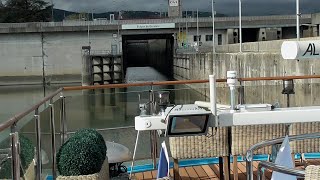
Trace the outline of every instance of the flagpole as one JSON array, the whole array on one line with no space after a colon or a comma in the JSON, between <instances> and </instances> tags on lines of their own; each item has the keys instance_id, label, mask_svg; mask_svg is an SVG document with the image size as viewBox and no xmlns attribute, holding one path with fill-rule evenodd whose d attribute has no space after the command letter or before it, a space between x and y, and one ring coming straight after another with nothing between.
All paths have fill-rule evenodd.
<instances>
[{"instance_id":1,"label":"flagpole","mask_svg":"<svg viewBox=\"0 0 320 180\"><path fill-rule=\"evenodd\" d=\"M299 0L296 0L296 30L297 38L298 42L300 39L300 13L299 8L300 10L299 4Z\"/></svg>"},{"instance_id":2,"label":"flagpole","mask_svg":"<svg viewBox=\"0 0 320 180\"><path fill-rule=\"evenodd\" d=\"M239 39L240 43L239 41L240 45L239 45L240 47L240 54L242 51L242 4L241 0L239 0Z\"/></svg>"},{"instance_id":3,"label":"flagpole","mask_svg":"<svg viewBox=\"0 0 320 180\"><path fill-rule=\"evenodd\" d=\"M213 52L214 54L215 52L215 19L214 4L214 0L212 0L212 42L213 50L212 48Z\"/></svg>"}]
</instances>

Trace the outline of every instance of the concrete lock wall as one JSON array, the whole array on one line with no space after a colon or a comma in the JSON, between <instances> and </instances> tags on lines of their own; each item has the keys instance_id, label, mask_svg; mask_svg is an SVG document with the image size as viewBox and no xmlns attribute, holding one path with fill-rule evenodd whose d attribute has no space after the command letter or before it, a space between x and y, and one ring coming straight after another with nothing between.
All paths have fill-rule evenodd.
<instances>
[{"instance_id":1,"label":"concrete lock wall","mask_svg":"<svg viewBox=\"0 0 320 180\"><path fill-rule=\"evenodd\" d=\"M225 53L220 52L214 54L210 53L188 54L176 54L174 60L174 77L179 80L196 79L208 79L209 74L216 74L216 78L226 78L226 72L230 70L238 71L238 77L246 78L247 77L262 77L285 76L313 75L320 74L320 60L315 59L296 61L298 60L284 60L281 56L280 52L281 43L278 41L270 41L272 42L252 43L246 44L247 49L251 48L254 52L232 53L227 52ZM245 90L245 99L246 103L272 103L279 102L282 107L286 106L286 96L281 94L283 87L283 81L257 81L255 82L244 82ZM320 105L320 91L320 80L316 79L310 80L295 80L295 95L290 95L291 99L290 105L294 106L315 105ZM229 103L229 90L225 83L219 83L218 98L220 103ZM191 86L209 98L209 89L202 89L197 86ZM222 46L228 51L232 50L235 51L235 45L230 45L230 47ZM260 50L254 45L258 45L262 46ZM201 86L208 88L207 83ZM262 48L265 52L261 51Z\"/></svg>"},{"instance_id":2,"label":"concrete lock wall","mask_svg":"<svg viewBox=\"0 0 320 180\"><path fill-rule=\"evenodd\" d=\"M12 35L13 34L0 34L0 59L1 63L0 70L0 85L17 84L41 84L45 78L46 83L65 82L81 82L82 59L81 54L81 47L89 45L87 32L50 32L46 33L20 33ZM118 44L118 39L114 37L112 32L98 32L90 32L90 39L92 50L111 50L111 44Z\"/></svg>"},{"instance_id":3,"label":"concrete lock wall","mask_svg":"<svg viewBox=\"0 0 320 180\"><path fill-rule=\"evenodd\" d=\"M242 46L242 51L245 52L267 52L280 53L282 43L284 42L282 41L294 41L297 39L285 39L283 40L263 41L259 42L255 42L243 43ZM216 46L216 52L219 53L238 53L239 51L239 44L230 44L226 45ZM311 37L309 38L301 38L302 41L313 40L319 40L320 38L320 37Z\"/></svg>"}]
</instances>

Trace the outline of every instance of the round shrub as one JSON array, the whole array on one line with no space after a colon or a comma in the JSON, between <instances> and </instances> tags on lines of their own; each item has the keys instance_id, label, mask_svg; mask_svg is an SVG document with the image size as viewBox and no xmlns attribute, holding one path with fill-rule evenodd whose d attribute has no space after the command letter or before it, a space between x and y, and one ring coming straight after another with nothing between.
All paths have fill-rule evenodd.
<instances>
[{"instance_id":1,"label":"round shrub","mask_svg":"<svg viewBox=\"0 0 320 180\"><path fill-rule=\"evenodd\" d=\"M82 129L78 131L64 143L57 153L57 167L60 175L65 176L72 176L87 175L97 173L100 171L104 161L106 157L106 152L107 150L103 136L93 129Z\"/></svg>"},{"instance_id":2,"label":"round shrub","mask_svg":"<svg viewBox=\"0 0 320 180\"><path fill-rule=\"evenodd\" d=\"M26 170L29 166L34 158L35 154L34 147L31 140L22 135L19 135L20 149L21 149L20 156L20 160L23 170ZM1 164L0 179L9 179L13 178L11 176L12 171L11 170L11 159L8 159ZM22 178L24 176L22 169L20 169L20 174Z\"/></svg>"}]
</instances>

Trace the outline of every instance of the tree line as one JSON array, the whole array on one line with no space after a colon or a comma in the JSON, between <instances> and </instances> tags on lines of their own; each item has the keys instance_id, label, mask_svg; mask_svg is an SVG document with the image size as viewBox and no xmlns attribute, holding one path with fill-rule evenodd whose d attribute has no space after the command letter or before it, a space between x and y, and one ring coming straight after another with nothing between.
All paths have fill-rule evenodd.
<instances>
[{"instance_id":1,"label":"tree line","mask_svg":"<svg viewBox=\"0 0 320 180\"><path fill-rule=\"evenodd\" d=\"M53 5L45 0L0 0L0 23L13 23L36 22L58 21L67 20L82 20L86 21L89 20L93 20L93 18L109 18L111 13L115 15L115 19L130 19L153 18L166 18L163 16L159 15L159 12L145 11L122 11L120 17L120 12L116 12L96 13L93 14L72 12L57 9L53 9ZM211 12L199 12L199 17L207 17L211 16ZM190 11L184 11L182 15L193 16L194 18L194 12ZM223 14L218 14L215 16L226 16Z\"/></svg>"},{"instance_id":2,"label":"tree line","mask_svg":"<svg viewBox=\"0 0 320 180\"><path fill-rule=\"evenodd\" d=\"M0 0L0 23L13 23L34 22L41 22L50 21L52 17L51 18L51 13L53 6L47 2L42 0L8 0L2 1Z\"/></svg>"}]
</instances>

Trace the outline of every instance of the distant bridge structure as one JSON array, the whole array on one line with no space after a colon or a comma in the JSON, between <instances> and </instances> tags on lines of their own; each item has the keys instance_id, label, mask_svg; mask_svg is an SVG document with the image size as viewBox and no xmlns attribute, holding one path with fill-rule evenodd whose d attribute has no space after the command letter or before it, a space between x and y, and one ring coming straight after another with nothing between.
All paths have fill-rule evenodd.
<instances>
[{"instance_id":1,"label":"distant bridge structure","mask_svg":"<svg viewBox=\"0 0 320 180\"><path fill-rule=\"evenodd\" d=\"M125 70L129 67L140 67L147 66L155 68L161 73L167 76L169 79L173 77L173 67L175 50L189 47L198 41L203 48L212 46L213 35L212 34L212 17L204 17L198 18L198 23L196 18L171 18L158 19L114 20L74 21L52 22L12 23L0 23L0 53L2 56L2 62L0 68L0 84L5 84L12 79L24 79L25 76L32 76L32 83L38 83L44 81L44 83L67 82L81 82L82 65L81 61L82 57L82 47L87 46L91 48L91 53L98 52L106 52L100 56L107 54L111 54L116 56L120 55L122 60L120 77L125 77L126 73ZM243 42L263 41L296 38L296 15L278 15L276 16L245 16L242 18L243 34ZM215 17L215 45L220 45L235 44L239 42L238 30L239 26L239 21L238 17ZM316 14L305 14L300 17L301 27L301 37L319 36L320 13ZM197 32L197 23L199 28ZM103 65L101 69L105 70Z\"/></svg>"}]
</instances>

